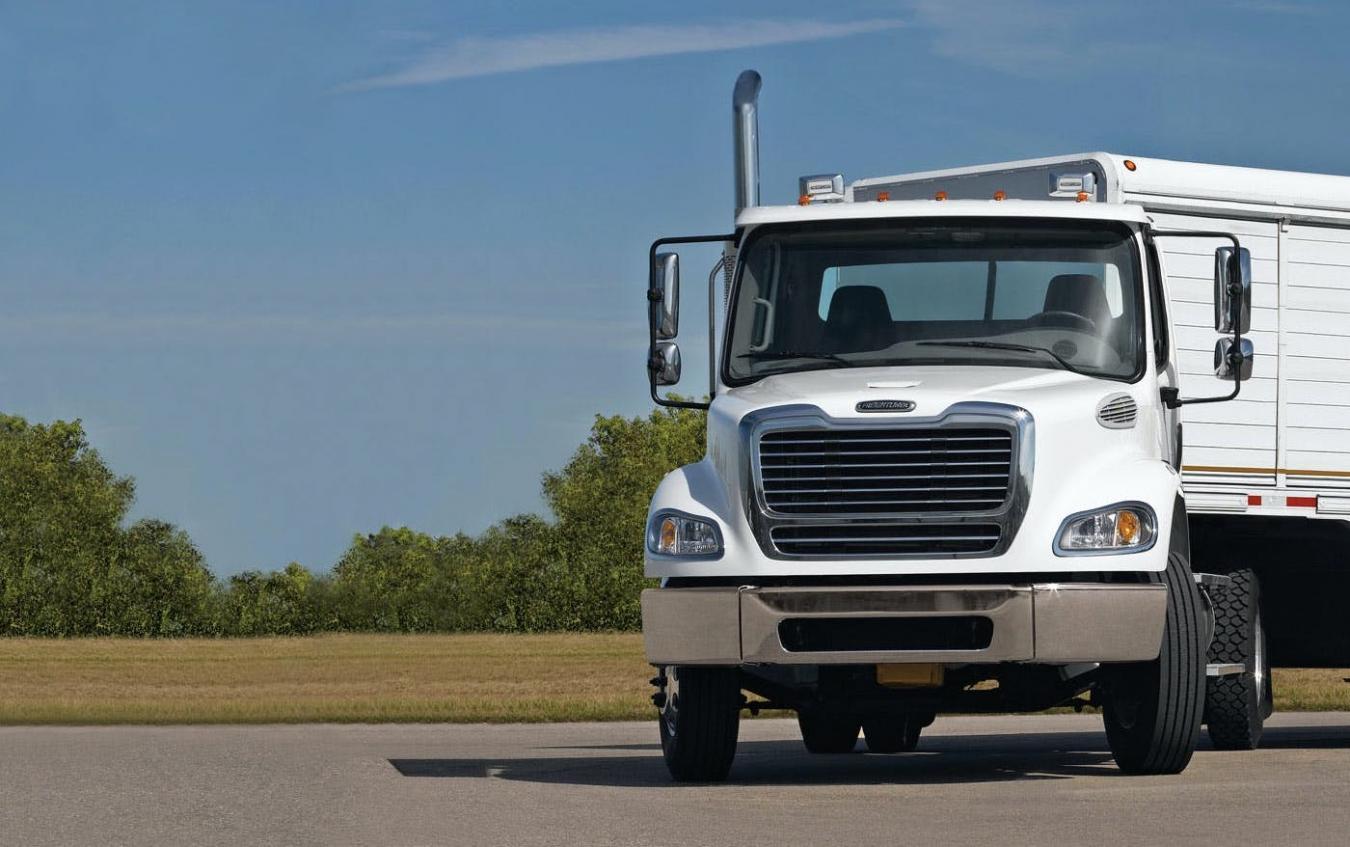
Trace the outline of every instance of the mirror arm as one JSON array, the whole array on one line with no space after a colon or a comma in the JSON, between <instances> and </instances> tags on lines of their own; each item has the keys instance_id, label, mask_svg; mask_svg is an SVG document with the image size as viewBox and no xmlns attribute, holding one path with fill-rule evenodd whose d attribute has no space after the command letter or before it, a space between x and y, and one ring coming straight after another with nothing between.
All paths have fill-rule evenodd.
<instances>
[{"instance_id":1,"label":"mirror arm","mask_svg":"<svg viewBox=\"0 0 1350 847\"><path fill-rule=\"evenodd\" d=\"M710 407L711 395L708 402L676 400L659 396L656 380L656 371L651 367L656 355L656 335L655 328L649 319L648 372L651 398L657 405L672 408L680 408L706 410ZM653 242L649 251L648 268L654 267L658 250L664 245L675 244L726 242L737 243L738 235L733 233L722 235L691 236L660 238ZM653 289L649 280L647 294L649 304L659 302L664 294L658 289ZM710 347L716 342L710 335L709 342ZM713 385L717 384L713 373Z\"/></svg>"},{"instance_id":2,"label":"mirror arm","mask_svg":"<svg viewBox=\"0 0 1350 847\"><path fill-rule=\"evenodd\" d=\"M1177 388L1164 388L1161 392L1161 398L1165 408L1174 409L1184 405L1192 405L1225 402L1238 398L1241 390L1241 364L1233 369L1234 388L1228 395L1196 398L1181 398ZM1158 230L1150 227L1148 231L1150 237L1171 237L1216 238L1227 240L1233 244L1235 256L1240 255L1241 246L1237 237L1233 233L1213 231ZM1233 349L1241 356L1242 329L1240 316L1242 287L1240 282L1230 282L1229 289L1230 310L1234 312L1234 340Z\"/></svg>"}]
</instances>

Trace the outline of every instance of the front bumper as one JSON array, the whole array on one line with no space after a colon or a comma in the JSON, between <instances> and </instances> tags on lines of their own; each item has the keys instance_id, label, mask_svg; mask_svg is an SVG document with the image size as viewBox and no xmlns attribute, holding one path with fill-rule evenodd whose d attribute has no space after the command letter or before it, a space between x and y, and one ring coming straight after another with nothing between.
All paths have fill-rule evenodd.
<instances>
[{"instance_id":1,"label":"front bumper","mask_svg":"<svg viewBox=\"0 0 1350 847\"><path fill-rule=\"evenodd\" d=\"M653 665L952 663L1038 662L1043 663L1150 661L1160 654L1168 592L1163 584L1040 583L1027 585L976 585L887 587L667 588L643 590L641 599L646 656Z\"/></svg>"}]
</instances>

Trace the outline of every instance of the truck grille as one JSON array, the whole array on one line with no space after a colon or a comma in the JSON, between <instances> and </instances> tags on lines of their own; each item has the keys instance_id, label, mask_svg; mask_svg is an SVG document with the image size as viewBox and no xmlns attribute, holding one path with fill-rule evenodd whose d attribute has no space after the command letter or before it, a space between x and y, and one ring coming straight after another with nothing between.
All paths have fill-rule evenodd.
<instances>
[{"instance_id":1,"label":"truck grille","mask_svg":"<svg viewBox=\"0 0 1350 847\"><path fill-rule=\"evenodd\" d=\"M775 547L783 554L802 556L882 556L979 554L993 550L1001 539L1001 527L997 524L962 523L958 524L854 524L837 525L786 525L772 528L771 537Z\"/></svg>"},{"instance_id":2,"label":"truck grille","mask_svg":"<svg viewBox=\"0 0 1350 847\"><path fill-rule=\"evenodd\" d=\"M1007 429L951 427L926 429L781 429L762 433L759 445L760 476L766 507L774 513L797 515L889 515L923 513L958 514L995 511L1010 499L1014 436Z\"/></svg>"}]
</instances>

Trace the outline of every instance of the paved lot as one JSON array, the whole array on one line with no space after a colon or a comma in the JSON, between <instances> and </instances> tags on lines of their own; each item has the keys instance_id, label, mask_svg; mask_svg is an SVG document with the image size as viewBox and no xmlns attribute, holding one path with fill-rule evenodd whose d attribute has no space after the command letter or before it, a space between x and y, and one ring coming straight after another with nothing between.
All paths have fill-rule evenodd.
<instances>
[{"instance_id":1,"label":"paved lot","mask_svg":"<svg viewBox=\"0 0 1350 847\"><path fill-rule=\"evenodd\" d=\"M902 756L809 757L789 721L747 721L730 785L674 787L666 780L653 725L140 727L86 728L0 728L0 844L213 844L734 845L941 844L1345 844L1350 841L1350 713L1278 715L1264 749L1253 753L1201 752L1181 777L1120 777L1106 751L1098 717L941 718L925 737L920 752Z\"/></svg>"}]
</instances>

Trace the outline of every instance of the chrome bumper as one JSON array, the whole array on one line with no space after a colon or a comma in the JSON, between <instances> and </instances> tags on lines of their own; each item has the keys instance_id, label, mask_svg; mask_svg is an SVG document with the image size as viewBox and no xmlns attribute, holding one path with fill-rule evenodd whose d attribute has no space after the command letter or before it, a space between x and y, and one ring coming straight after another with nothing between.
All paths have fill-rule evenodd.
<instances>
[{"instance_id":1,"label":"chrome bumper","mask_svg":"<svg viewBox=\"0 0 1350 847\"><path fill-rule=\"evenodd\" d=\"M1166 610L1166 587L1160 584L1047 583L1027 585L928 586L835 588L671 588L643 590L641 599L646 656L655 665L942 663L1034 662L1047 663L1142 661L1156 658L1160 653ZM816 629L847 625L848 619L917 619L986 619L987 644L977 649L789 649L783 642L783 623L813 622Z\"/></svg>"}]
</instances>

